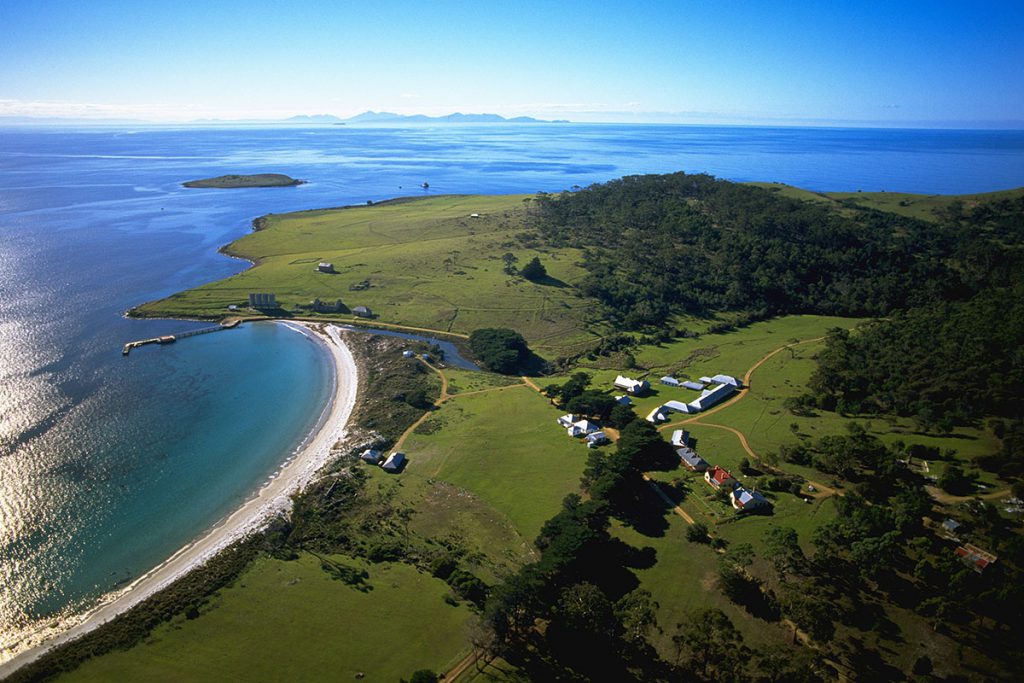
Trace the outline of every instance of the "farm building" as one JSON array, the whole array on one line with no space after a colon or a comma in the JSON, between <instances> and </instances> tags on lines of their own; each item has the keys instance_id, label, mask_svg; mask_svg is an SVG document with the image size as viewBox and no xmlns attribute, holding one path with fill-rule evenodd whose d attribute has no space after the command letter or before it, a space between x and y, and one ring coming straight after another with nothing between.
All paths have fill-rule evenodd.
<instances>
[{"instance_id":1,"label":"farm building","mask_svg":"<svg viewBox=\"0 0 1024 683\"><path fill-rule=\"evenodd\" d=\"M593 448L599 445L610 442L610 440L607 434L601 430L588 434L585 438L588 448Z\"/></svg>"},{"instance_id":2,"label":"farm building","mask_svg":"<svg viewBox=\"0 0 1024 683\"><path fill-rule=\"evenodd\" d=\"M731 384L721 384L710 389L707 389L702 392L701 396L689 403L692 412L700 412L706 410L737 392L736 386Z\"/></svg>"},{"instance_id":3,"label":"farm building","mask_svg":"<svg viewBox=\"0 0 1024 683\"><path fill-rule=\"evenodd\" d=\"M631 398L625 395L614 396L614 398L617 404L629 406L633 403Z\"/></svg>"},{"instance_id":4,"label":"farm building","mask_svg":"<svg viewBox=\"0 0 1024 683\"><path fill-rule=\"evenodd\" d=\"M567 430L568 434L573 437L584 436L594 433L600 430L599 425L588 420L580 420L570 426Z\"/></svg>"},{"instance_id":5,"label":"farm building","mask_svg":"<svg viewBox=\"0 0 1024 683\"><path fill-rule=\"evenodd\" d=\"M249 293L248 296L249 307L255 309L273 309L278 307L275 293Z\"/></svg>"},{"instance_id":6,"label":"farm building","mask_svg":"<svg viewBox=\"0 0 1024 683\"><path fill-rule=\"evenodd\" d=\"M730 500L734 508L740 512L745 512L770 506L769 501L756 491L751 491L738 485L730 494Z\"/></svg>"},{"instance_id":7,"label":"farm building","mask_svg":"<svg viewBox=\"0 0 1024 683\"><path fill-rule=\"evenodd\" d=\"M728 471L716 465L705 471L705 480L716 490L720 489L724 486L730 489L737 485L736 481Z\"/></svg>"},{"instance_id":8,"label":"farm building","mask_svg":"<svg viewBox=\"0 0 1024 683\"><path fill-rule=\"evenodd\" d=\"M558 424L564 428L568 428L578 421L577 416L573 414L567 414L557 418Z\"/></svg>"},{"instance_id":9,"label":"farm building","mask_svg":"<svg viewBox=\"0 0 1024 683\"><path fill-rule=\"evenodd\" d=\"M978 573L982 573L989 565L997 561L997 556L978 547L971 544L966 544L956 548L955 553L962 561L973 569Z\"/></svg>"},{"instance_id":10,"label":"farm building","mask_svg":"<svg viewBox=\"0 0 1024 683\"><path fill-rule=\"evenodd\" d=\"M399 471L402 467L406 460L405 454L401 452L393 452L384 462L381 466L384 470L393 473Z\"/></svg>"},{"instance_id":11,"label":"farm building","mask_svg":"<svg viewBox=\"0 0 1024 683\"><path fill-rule=\"evenodd\" d=\"M629 394L638 395L645 393L650 388L650 384L645 380L636 380L620 375L618 375L614 381L614 386L625 391Z\"/></svg>"},{"instance_id":12,"label":"farm building","mask_svg":"<svg viewBox=\"0 0 1024 683\"><path fill-rule=\"evenodd\" d=\"M664 406L658 406L649 413L645 419L649 422L656 424L663 422L668 421L667 411L664 410Z\"/></svg>"},{"instance_id":13,"label":"farm building","mask_svg":"<svg viewBox=\"0 0 1024 683\"><path fill-rule=\"evenodd\" d=\"M660 378L660 383L667 386L677 387L680 386L680 381L670 376L665 376Z\"/></svg>"},{"instance_id":14,"label":"farm building","mask_svg":"<svg viewBox=\"0 0 1024 683\"><path fill-rule=\"evenodd\" d=\"M370 464L379 464L383 457L383 453L381 451L374 449L367 449L360 454L360 459Z\"/></svg>"},{"instance_id":15,"label":"farm building","mask_svg":"<svg viewBox=\"0 0 1024 683\"><path fill-rule=\"evenodd\" d=\"M680 447L688 446L689 442L689 432L686 430L674 430L671 437L671 442L673 446Z\"/></svg>"},{"instance_id":16,"label":"farm building","mask_svg":"<svg viewBox=\"0 0 1024 683\"><path fill-rule=\"evenodd\" d=\"M742 382L739 380L731 376L722 374L717 374L711 378L711 382L719 384L728 384L738 388L742 386Z\"/></svg>"},{"instance_id":17,"label":"farm building","mask_svg":"<svg viewBox=\"0 0 1024 683\"><path fill-rule=\"evenodd\" d=\"M413 351L409 350L405 350L402 355L406 358L413 358L415 357L415 353Z\"/></svg>"},{"instance_id":18,"label":"farm building","mask_svg":"<svg viewBox=\"0 0 1024 683\"><path fill-rule=\"evenodd\" d=\"M677 455L679 456L682 463L686 468L692 471L702 472L708 469L708 463L694 451L687 447L681 447L676 450Z\"/></svg>"},{"instance_id":19,"label":"farm building","mask_svg":"<svg viewBox=\"0 0 1024 683\"><path fill-rule=\"evenodd\" d=\"M335 273L335 270L333 264L329 262L320 262L317 267L317 272L328 273Z\"/></svg>"},{"instance_id":20,"label":"farm building","mask_svg":"<svg viewBox=\"0 0 1024 683\"><path fill-rule=\"evenodd\" d=\"M681 383L682 387L693 390L697 391L701 391L705 388L704 384L692 381L685 381Z\"/></svg>"},{"instance_id":21,"label":"farm building","mask_svg":"<svg viewBox=\"0 0 1024 683\"><path fill-rule=\"evenodd\" d=\"M373 313L368 307L364 306L356 306L352 311L354 315L358 317L369 318L373 318Z\"/></svg>"}]
</instances>

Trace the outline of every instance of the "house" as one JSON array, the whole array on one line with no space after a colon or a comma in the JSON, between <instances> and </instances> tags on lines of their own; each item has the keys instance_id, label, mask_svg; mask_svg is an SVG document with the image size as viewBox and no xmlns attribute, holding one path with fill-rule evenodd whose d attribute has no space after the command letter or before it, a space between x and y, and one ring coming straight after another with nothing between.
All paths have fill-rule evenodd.
<instances>
[{"instance_id":1,"label":"house","mask_svg":"<svg viewBox=\"0 0 1024 683\"><path fill-rule=\"evenodd\" d=\"M694 451L687 447L681 447L676 450L677 455L679 456L682 463L686 468L692 471L702 472L707 470L709 464Z\"/></svg>"},{"instance_id":2,"label":"house","mask_svg":"<svg viewBox=\"0 0 1024 683\"><path fill-rule=\"evenodd\" d=\"M367 449L360 455L360 459L370 464L378 465L383 458L383 454L381 451L374 449Z\"/></svg>"},{"instance_id":3,"label":"house","mask_svg":"<svg viewBox=\"0 0 1024 683\"><path fill-rule=\"evenodd\" d=\"M401 452L392 452L381 466L383 470L394 473L399 471L402 467L406 460L405 454Z\"/></svg>"},{"instance_id":4,"label":"house","mask_svg":"<svg viewBox=\"0 0 1024 683\"><path fill-rule=\"evenodd\" d=\"M736 385L728 384L721 384L703 391L701 396L689 403L692 412L700 412L706 410L737 392Z\"/></svg>"},{"instance_id":5,"label":"house","mask_svg":"<svg viewBox=\"0 0 1024 683\"><path fill-rule=\"evenodd\" d=\"M585 438L588 448L593 448L599 445L610 442L610 440L607 434L601 430L588 434Z\"/></svg>"},{"instance_id":6,"label":"house","mask_svg":"<svg viewBox=\"0 0 1024 683\"><path fill-rule=\"evenodd\" d=\"M649 383L644 380L636 380L618 375L614 381L613 385L617 388L621 389L632 395L640 395L647 391L650 387Z\"/></svg>"},{"instance_id":7,"label":"house","mask_svg":"<svg viewBox=\"0 0 1024 683\"><path fill-rule=\"evenodd\" d=\"M756 491L746 489L741 486L737 486L734 490L730 492L730 500L734 508L741 513L770 506L770 502L766 498Z\"/></svg>"},{"instance_id":8,"label":"house","mask_svg":"<svg viewBox=\"0 0 1024 683\"><path fill-rule=\"evenodd\" d=\"M366 318L373 318L373 313L369 308L365 306L356 306L352 311L355 316Z\"/></svg>"},{"instance_id":9,"label":"house","mask_svg":"<svg viewBox=\"0 0 1024 683\"><path fill-rule=\"evenodd\" d=\"M717 374L711 378L711 383L722 384L728 384L738 388L742 386L742 382L739 380L731 376L722 374Z\"/></svg>"},{"instance_id":10,"label":"house","mask_svg":"<svg viewBox=\"0 0 1024 683\"><path fill-rule=\"evenodd\" d=\"M942 522L942 526L944 530L950 535L954 535L958 529L962 526L959 522L951 518L948 518Z\"/></svg>"},{"instance_id":11,"label":"house","mask_svg":"<svg viewBox=\"0 0 1024 683\"><path fill-rule=\"evenodd\" d=\"M600 426L595 423L585 419L574 423L569 429L572 430L576 430L576 434L570 431L570 435L573 436L588 435L600 431Z\"/></svg>"},{"instance_id":12,"label":"house","mask_svg":"<svg viewBox=\"0 0 1024 683\"><path fill-rule=\"evenodd\" d=\"M660 379L660 383L667 386L677 387L680 386L680 381L670 376L665 376Z\"/></svg>"},{"instance_id":13,"label":"house","mask_svg":"<svg viewBox=\"0 0 1024 683\"><path fill-rule=\"evenodd\" d=\"M620 395L613 398L617 404L629 406L632 405L632 399L625 395Z\"/></svg>"},{"instance_id":14,"label":"house","mask_svg":"<svg viewBox=\"0 0 1024 683\"><path fill-rule=\"evenodd\" d=\"M701 391L705 388L704 384L692 381L685 381L681 383L682 387L693 390L697 391Z\"/></svg>"},{"instance_id":15,"label":"house","mask_svg":"<svg viewBox=\"0 0 1024 683\"><path fill-rule=\"evenodd\" d=\"M686 430L675 430L672 434L671 441L672 445L678 447L686 447L689 443L689 432Z\"/></svg>"},{"instance_id":16,"label":"house","mask_svg":"<svg viewBox=\"0 0 1024 683\"><path fill-rule=\"evenodd\" d=\"M323 273L334 273L336 272L332 263L328 262L320 262L317 267L317 271Z\"/></svg>"},{"instance_id":17,"label":"house","mask_svg":"<svg viewBox=\"0 0 1024 683\"><path fill-rule=\"evenodd\" d=\"M737 485L736 481L728 471L716 465L706 471L704 476L706 481L715 489L718 490L724 486L730 489Z\"/></svg>"},{"instance_id":18,"label":"house","mask_svg":"<svg viewBox=\"0 0 1024 683\"><path fill-rule=\"evenodd\" d=\"M578 421L577 417L573 414L567 414L557 418L558 424L564 428L568 428Z\"/></svg>"},{"instance_id":19,"label":"house","mask_svg":"<svg viewBox=\"0 0 1024 683\"><path fill-rule=\"evenodd\" d=\"M981 573L991 564L997 561L997 556L971 544L966 544L956 548L955 553L966 564L974 569L977 573Z\"/></svg>"}]
</instances>

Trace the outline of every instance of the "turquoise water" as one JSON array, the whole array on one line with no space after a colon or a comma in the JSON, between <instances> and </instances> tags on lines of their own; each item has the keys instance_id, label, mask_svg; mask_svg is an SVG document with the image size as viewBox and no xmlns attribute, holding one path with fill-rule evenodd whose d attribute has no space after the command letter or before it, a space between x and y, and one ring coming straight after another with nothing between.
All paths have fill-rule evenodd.
<instances>
[{"instance_id":1,"label":"turquoise water","mask_svg":"<svg viewBox=\"0 0 1024 683\"><path fill-rule=\"evenodd\" d=\"M801 129L682 126L540 125L396 128L327 127L279 129L0 129L0 654L40 620L85 607L97 597L150 570L249 496L297 445L319 416L332 379L323 352L299 333L273 325L255 325L134 351L126 360L119 352L123 342L195 328L185 321L134 321L121 316L131 306L237 272L247 265L216 254L217 247L248 232L252 218L267 213L359 203L402 195L556 191L635 173L707 172L730 179L780 181L818 190L893 190L929 193L981 192L1024 185L1024 132ZM185 191L181 181L227 173L283 172L310 182L297 188Z\"/></svg>"}]
</instances>

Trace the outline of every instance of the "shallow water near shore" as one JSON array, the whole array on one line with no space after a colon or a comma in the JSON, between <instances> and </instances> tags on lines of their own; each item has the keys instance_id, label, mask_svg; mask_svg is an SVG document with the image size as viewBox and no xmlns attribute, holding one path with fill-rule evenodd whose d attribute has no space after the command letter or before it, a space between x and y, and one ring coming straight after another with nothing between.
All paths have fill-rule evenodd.
<instances>
[{"instance_id":1,"label":"shallow water near shore","mask_svg":"<svg viewBox=\"0 0 1024 683\"><path fill-rule=\"evenodd\" d=\"M316 423L330 389L330 366L315 342L280 325L260 324L120 354L123 342L193 329L197 322L125 320L121 313L133 305L240 271L247 264L216 254L217 247L248 232L252 218L266 213L352 204L403 195L555 191L635 173L705 171L731 179L780 181L818 190L895 190L929 193L980 192L1024 185L1024 132L894 131L657 126L537 125L373 129L336 126L283 129L0 129L0 586L0 662L33 625L85 607L98 596L144 574L244 500L278 467ZM231 190L186 190L180 182L226 173L282 172L310 182L298 187Z\"/></svg>"}]
</instances>

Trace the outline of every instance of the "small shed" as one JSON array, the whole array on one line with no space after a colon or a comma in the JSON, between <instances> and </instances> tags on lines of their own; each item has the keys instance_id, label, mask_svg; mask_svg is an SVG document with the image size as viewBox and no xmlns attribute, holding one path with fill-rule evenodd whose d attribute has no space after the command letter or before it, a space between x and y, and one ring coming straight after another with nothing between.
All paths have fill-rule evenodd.
<instances>
[{"instance_id":1,"label":"small shed","mask_svg":"<svg viewBox=\"0 0 1024 683\"><path fill-rule=\"evenodd\" d=\"M664 376L660 378L660 383L667 386L677 387L680 386L680 381L671 376Z\"/></svg>"},{"instance_id":2,"label":"small shed","mask_svg":"<svg viewBox=\"0 0 1024 683\"><path fill-rule=\"evenodd\" d=\"M332 263L328 262L320 262L317 267L317 271L323 273L336 273L335 269Z\"/></svg>"},{"instance_id":3,"label":"small shed","mask_svg":"<svg viewBox=\"0 0 1024 683\"><path fill-rule=\"evenodd\" d=\"M401 452L392 452L381 466L383 470L394 473L399 471L402 467L406 460L405 454Z\"/></svg>"},{"instance_id":4,"label":"small shed","mask_svg":"<svg viewBox=\"0 0 1024 683\"><path fill-rule=\"evenodd\" d=\"M353 314L359 317L368 318L373 318L373 313L368 307L360 305L352 309Z\"/></svg>"},{"instance_id":5,"label":"small shed","mask_svg":"<svg viewBox=\"0 0 1024 683\"><path fill-rule=\"evenodd\" d=\"M596 431L586 436L585 438L588 448L593 448L599 445L610 442L610 440L607 434L603 431Z\"/></svg>"},{"instance_id":6,"label":"small shed","mask_svg":"<svg viewBox=\"0 0 1024 683\"><path fill-rule=\"evenodd\" d=\"M381 451L374 449L365 449L360 456L360 459L370 464L379 464L383 457L383 453Z\"/></svg>"},{"instance_id":7,"label":"small shed","mask_svg":"<svg viewBox=\"0 0 1024 683\"><path fill-rule=\"evenodd\" d=\"M629 406L633 403L631 397L624 395L621 395L613 397L617 404Z\"/></svg>"},{"instance_id":8,"label":"small shed","mask_svg":"<svg viewBox=\"0 0 1024 683\"><path fill-rule=\"evenodd\" d=\"M405 350L402 355L406 358L413 358L415 357L415 353L413 351L409 350Z\"/></svg>"}]
</instances>

